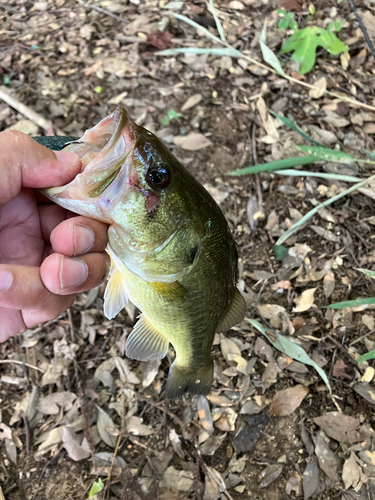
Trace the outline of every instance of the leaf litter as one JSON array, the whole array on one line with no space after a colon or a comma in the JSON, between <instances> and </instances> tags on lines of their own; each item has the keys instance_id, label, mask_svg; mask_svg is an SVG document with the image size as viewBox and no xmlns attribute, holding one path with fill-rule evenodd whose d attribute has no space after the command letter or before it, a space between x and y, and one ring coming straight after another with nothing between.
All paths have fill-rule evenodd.
<instances>
[{"instance_id":1,"label":"leaf litter","mask_svg":"<svg viewBox=\"0 0 375 500\"><path fill-rule=\"evenodd\" d=\"M75 4L67 14L65 1L26 4L9 0L0 15L7 27L0 55L0 71L3 84L19 102L27 104L40 118L0 101L0 129L17 129L33 135L42 133L48 117L55 131L77 136L121 102L146 127L156 132L207 187L226 213L238 244L240 288L249 302L248 320L227 333L217 335L214 345L215 381L211 394L170 404L162 397L169 360L139 364L123 357L126 340L138 312L130 305L112 322L106 321L102 312L103 287L80 296L70 312L53 321L1 346L0 382L0 440L8 477L0 475L5 491L19 480L19 467L25 467L22 482L25 490L41 481L39 499L58 500L77 494L73 478L84 477L85 489L96 483L96 476L116 478L110 485L112 498L190 498L271 498L273 488L306 498L329 498L346 489L345 496L371 491L374 437L369 425L375 400L371 361L356 365L355 359L374 348L372 309L354 311L321 309L331 303L371 295L370 285L353 269L371 269L375 262L374 240L371 236L374 191L371 183L326 207L317 208L311 224L303 223L304 213L346 190L350 181L337 175L365 177L367 172L358 162L354 171L345 152L355 158L366 149L373 152L375 114L339 99L327 102L325 92L339 87L373 105L368 79L373 75L372 63L346 6L338 5L339 16L348 20L344 27L351 56L334 60L318 54L316 66L306 78L314 86L302 100L301 86L269 75L268 70L240 57L229 47L212 53L209 38L201 37L204 29L216 37L214 18L219 19L226 42L274 65L283 40L273 17L257 2L210 2L210 6L187 2L154 2L149 10L143 2ZM295 156L302 133L314 147L338 147L326 174L338 177L313 177L296 171L283 177L266 172L259 175L266 220L250 226L259 208L257 191L252 178L229 178L223 174L254 163L254 151L260 164ZM300 220L299 230L284 241L283 255L279 261L272 248L278 238ZM329 22L337 16L325 2L318 7L318 23ZM201 31L169 15L174 12L196 19ZM161 57L155 51L182 47L193 51ZM360 14L370 31L372 14L366 5ZM250 124L258 122L254 142L249 135ZM319 175L319 162L304 168ZM267 20L267 38L257 36ZM60 473L47 464L59 460ZM133 484L131 497L123 490L126 484ZM89 477L85 464L94 458ZM41 475L45 463L49 472ZM285 127L288 119L294 130ZM157 470L158 481L151 480Z\"/></svg>"}]
</instances>

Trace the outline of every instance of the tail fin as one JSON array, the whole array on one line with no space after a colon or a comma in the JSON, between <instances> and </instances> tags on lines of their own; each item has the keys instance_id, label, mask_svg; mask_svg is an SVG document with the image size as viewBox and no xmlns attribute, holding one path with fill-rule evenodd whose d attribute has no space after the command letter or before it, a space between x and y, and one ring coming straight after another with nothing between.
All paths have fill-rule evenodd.
<instances>
[{"instance_id":1,"label":"tail fin","mask_svg":"<svg viewBox=\"0 0 375 500\"><path fill-rule=\"evenodd\" d=\"M188 392L192 394L206 395L210 392L213 379L213 373L214 369L213 360L211 359L209 363L201 369L195 370L194 369L190 370L184 367L182 367L173 363L170 369L165 391L166 397L171 400L178 399Z\"/></svg>"}]
</instances>

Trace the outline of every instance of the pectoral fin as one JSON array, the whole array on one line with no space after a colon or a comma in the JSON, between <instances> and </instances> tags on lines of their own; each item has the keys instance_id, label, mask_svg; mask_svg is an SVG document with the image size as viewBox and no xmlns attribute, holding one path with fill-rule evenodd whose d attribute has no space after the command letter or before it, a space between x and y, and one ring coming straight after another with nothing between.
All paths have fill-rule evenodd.
<instances>
[{"instance_id":1,"label":"pectoral fin","mask_svg":"<svg viewBox=\"0 0 375 500\"><path fill-rule=\"evenodd\" d=\"M168 340L157 331L155 329L145 316L141 315L138 321L127 339L126 346L126 354L129 358L141 361L158 360L164 358L167 353L169 344Z\"/></svg>"},{"instance_id":2,"label":"pectoral fin","mask_svg":"<svg viewBox=\"0 0 375 500\"><path fill-rule=\"evenodd\" d=\"M111 319L117 315L124 307L128 301L128 291L125 278L121 270L123 266L122 262L115 255L109 245L107 248L107 252L110 256L111 260L111 266L108 283L104 295L104 313L107 318Z\"/></svg>"},{"instance_id":3,"label":"pectoral fin","mask_svg":"<svg viewBox=\"0 0 375 500\"><path fill-rule=\"evenodd\" d=\"M226 315L222 318L217 327L216 332L219 333L223 332L242 321L246 313L247 307L245 300L241 294L237 288L230 308Z\"/></svg>"}]
</instances>

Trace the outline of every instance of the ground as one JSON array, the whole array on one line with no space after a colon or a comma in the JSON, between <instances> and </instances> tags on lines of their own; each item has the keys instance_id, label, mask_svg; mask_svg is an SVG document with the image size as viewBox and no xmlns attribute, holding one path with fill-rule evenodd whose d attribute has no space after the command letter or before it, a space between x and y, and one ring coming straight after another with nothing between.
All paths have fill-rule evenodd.
<instances>
[{"instance_id":1,"label":"ground","mask_svg":"<svg viewBox=\"0 0 375 500\"><path fill-rule=\"evenodd\" d=\"M375 296L373 280L356 269L375 269L374 214L375 189L370 185L350 193L319 211L283 244L287 252L280 261L273 248L278 238L315 206L346 190L351 184L335 177L337 173L364 178L372 175L372 164L332 162L306 165L301 169L335 174L330 178L285 176L270 172L259 175L227 176L233 170L299 155L293 144L308 144L299 134L282 124L269 110L282 114L326 147L345 151L359 160L375 149L374 59L348 3L318 2L314 14L308 4L289 0L215 2L228 44L245 53L243 58L203 54L157 55L158 49L220 46L172 14L183 14L218 36L208 2L125 1L111 2L0 0L0 91L16 98L12 106L0 99L0 131L11 127L34 136L48 134L78 136L122 104L137 122L156 133L217 200L228 220L239 250L239 287L249 304L245 320L214 340L215 380L211 393L206 397L187 396L176 402L167 401L163 393L171 358L142 364L124 357L126 339L138 313L130 305L111 322L102 315L104 286L80 296L69 312L0 345L0 491L6 500L86 500L92 484L102 478L106 486L96 498L125 499L247 499L369 499L375 497L373 410L375 398L372 361L357 363L357 357L375 348L375 323L371 307L327 309L334 302ZM343 21L338 37L350 47L347 55L333 56L320 49L313 70L302 77L287 55L279 56L293 82L248 61L247 56L263 63L258 37L266 20L268 45L277 55L287 35L277 28L277 7L294 12L298 24L326 27L331 20ZM357 4L358 12L374 41L374 4ZM248 320L262 324L271 342L277 334L294 342L282 354ZM304 85L317 83L330 92L316 95ZM295 344L308 356L293 360ZM332 395L317 369L326 374ZM192 132L198 133L188 144L185 138Z\"/></svg>"}]
</instances>

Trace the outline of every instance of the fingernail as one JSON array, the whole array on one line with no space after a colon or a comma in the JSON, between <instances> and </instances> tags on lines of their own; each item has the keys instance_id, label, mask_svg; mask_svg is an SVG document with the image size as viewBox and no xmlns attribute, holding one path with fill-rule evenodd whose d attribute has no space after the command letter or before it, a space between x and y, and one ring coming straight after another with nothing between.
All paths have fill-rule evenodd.
<instances>
[{"instance_id":1,"label":"fingernail","mask_svg":"<svg viewBox=\"0 0 375 500\"><path fill-rule=\"evenodd\" d=\"M11 272L4 270L0 270L0 292L6 291L11 285L13 280L13 276Z\"/></svg>"},{"instance_id":2,"label":"fingernail","mask_svg":"<svg viewBox=\"0 0 375 500\"><path fill-rule=\"evenodd\" d=\"M86 280L88 276L88 268L85 262L79 259L64 257L61 262L60 275L60 286L62 290L78 286Z\"/></svg>"},{"instance_id":3,"label":"fingernail","mask_svg":"<svg viewBox=\"0 0 375 500\"><path fill-rule=\"evenodd\" d=\"M80 157L75 153L67 151L55 151L56 159L62 163L67 164L74 166L81 162Z\"/></svg>"},{"instance_id":4,"label":"fingernail","mask_svg":"<svg viewBox=\"0 0 375 500\"><path fill-rule=\"evenodd\" d=\"M74 225L74 255L82 254L88 251L93 245L95 240L95 236L93 231L89 228L85 226L80 226Z\"/></svg>"}]
</instances>

